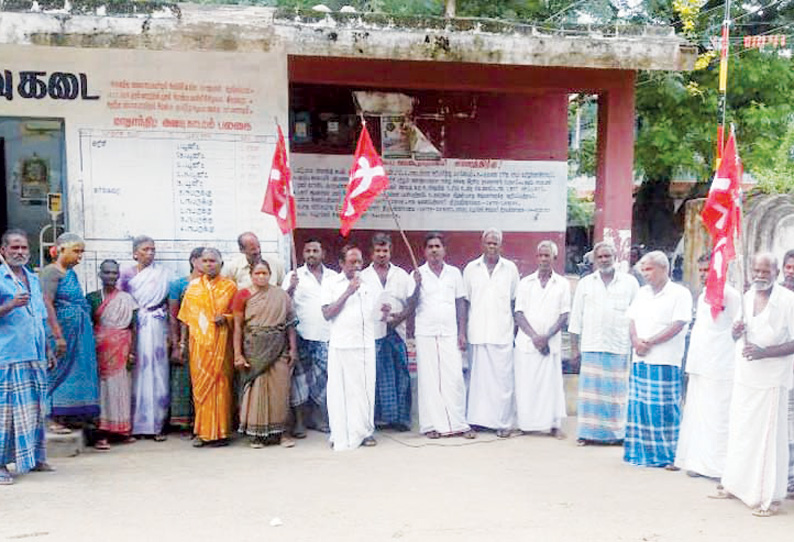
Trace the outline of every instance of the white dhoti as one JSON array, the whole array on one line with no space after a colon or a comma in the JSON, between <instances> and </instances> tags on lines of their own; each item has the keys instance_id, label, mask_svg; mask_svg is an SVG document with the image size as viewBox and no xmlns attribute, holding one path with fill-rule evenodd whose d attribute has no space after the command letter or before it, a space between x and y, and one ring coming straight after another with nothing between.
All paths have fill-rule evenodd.
<instances>
[{"instance_id":1,"label":"white dhoti","mask_svg":"<svg viewBox=\"0 0 794 542\"><path fill-rule=\"evenodd\" d=\"M469 430L465 415L466 405L466 395L463 374L462 356L455 336L415 336L418 378L418 395L420 432L425 433L435 431L443 435L457 434Z\"/></svg>"},{"instance_id":2,"label":"white dhoti","mask_svg":"<svg viewBox=\"0 0 794 542\"><path fill-rule=\"evenodd\" d=\"M713 478L721 478L724 472L728 443L729 417L733 384L732 380L720 380L697 374L690 374L675 460L675 465L680 468Z\"/></svg>"},{"instance_id":3,"label":"white dhoti","mask_svg":"<svg viewBox=\"0 0 794 542\"><path fill-rule=\"evenodd\" d=\"M515 425L514 384L513 363L513 349L512 345L479 344L471 346L471 359L472 363L468 401L467 420L469 424L494 429L512 429Z\"/></svg>"},{"instance_id":4,"label":"white dhoti","mask_svg":"<svg viewBox=\"0 0 794 542\"><path fill-rule=\"evenodd\" d=\"M751 508L769 509L772 503L785 499L788 464L787 390L781 387L769 388L754 388L735 382L730 411L728 446L725 468L722 481L725 490L738 498Z\"/></svg>"},{"instance_id":5,"label":"white dhoti","mask_svg":"<svg viewBox=\"0 0 794 542\"><path fill-rule=\"evenodd\" d=\"M369 348L339 348L329 347L328 360L327 406L330 430L330 441L335 451L356 449L364 439L372 435L374 430L375 378L375 351L374 346Z\"/></svg>"},{"instance_id":6,"label":"white dhoti","mask_svg":"<svg viewBox=\"0 0 794 542\"><path fill-rule=\"evenodd\" d=\"M566 406L562 371L561 354L557 352L544 356L536 351L526 351L516 348L514 352L515 391L518 428L524 431L548 431L561 428L562 421L566 416Z\"/></svg>"}]
</instances>

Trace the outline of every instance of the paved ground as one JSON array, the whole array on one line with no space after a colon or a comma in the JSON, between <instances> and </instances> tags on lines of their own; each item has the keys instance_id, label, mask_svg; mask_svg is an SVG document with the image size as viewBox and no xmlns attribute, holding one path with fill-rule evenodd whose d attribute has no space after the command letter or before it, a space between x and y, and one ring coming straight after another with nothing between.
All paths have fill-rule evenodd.
<instances>
[{"instance_id":1,"label":"paved ground","mask_svg":"<svg viewBox=\"0 0 794 542\"><path fill-rule=\"evenodd\" d=\"M155 542L163 540L218 541L374 541L398 539L408 541L489 540L600 541L675 541L790 540L794 530L794 502L787 500L780 515L766 519L754 518L740 502L706 499L715 487L711 482L661 470L632 467L621 462L621 448L599 447L576 448L574 440L557 441L547 437L523 436L500 442L490 435L472 442L455 439L431 442L413 434L380 434L378 447L343 453L331 452L321 434L313 433L292 450L277 448L250 450L242 440L224 449L193 449L185 439L173 438L162 444L146 441L100 453L89 451L76 458L54 460L58 473L21 476L14 486L0 488L0 540ZM270 526L276 517L283 525Z\"/></svg>"}]
</instances>

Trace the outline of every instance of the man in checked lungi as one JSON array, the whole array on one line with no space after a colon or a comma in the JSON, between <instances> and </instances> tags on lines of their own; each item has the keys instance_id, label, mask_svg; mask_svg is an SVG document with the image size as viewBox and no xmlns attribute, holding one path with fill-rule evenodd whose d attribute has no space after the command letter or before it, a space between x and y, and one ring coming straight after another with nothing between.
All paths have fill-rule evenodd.
<instances>
[{"instance_id":1,"label":"man in checked lungi","mask_svg":"<svg viewBox=\"0 0 794 542\"><path fill-rule=\"evenodd\" d=\"M319 239L309 238L304 242L303 253L304 265L288 273L283 286L292 299L298 320L298 339L299 361L293 369L290 401L294 412L295 424L293 435L299 438L303 432L304 418L307 426L322 432L329 432L327 405L327 378L328 346L330 327L322 313L322 287L338 274L323 264L324 251Z\"/></svg>"},{"instance_id":2,"label":"man in checked lungi","mask_svg":"<svg viewBox=\"0 0 794 542\"><path fill-rule=\"evenodd\" d=\"M45 332L47 313L38 278L26 268L30 255L27 234L21 230L11 229L4 233L0 242L0 347L0 486L13 484L13 478L7 467L11 463L15 463L17 475L31 471L53 471L46 461L45 423L45 404L47 389L47 358Z\"/></svg>"},{"instance_id":3,"label":"man in checked lungi","mask_svg":"<svg viewBox=\"0 0 794 542\"><path fill-rule=\"evenodd\" d=\"M677 470L674 464L681 414L681 366L685 348L686 327L692 316L692 296L687 289L669 280L669 263L665 253L653 250L640 259L640 270L646 283L639 291L629 309L630 333L634 354L630 378L627 428L624 444L624 460L632 464L643 466L664 467L669 470Z\"/></svg>"},{"instance_id":4,"label":"man in checked lungi","mask_svg":"<svg viewBox=\"0 0 794 542\"><path fill-rule=\"evenodd\" d=\"M373 294L375 301L375 310L371 317L374 321L374 328L376 344L376 383L375 422L377 427L390 427L399 431L409 431L411 420L411 402L412 398L405 340L405 327L404 322L410 312L408 300L414 292L415 284L413 279L401 268L391 263L391 237L385 233L376 233L372 239L372 264L361 272L361 280Z\"/></svg>"},{"instance_id":5,"label":"man in checked lungi","mask_svg":"<svg viewBox=\"0 0 794 542\"><path fill-rule=\"evenodd\" d=\"M615 248L607 242L599 242L593 249L596 272L580 279L575 293L568 329L571 336L572 357L574 361L580 360L579 384L577 414L577 441L579 446L596 443L601 444L622 444L625 435L631 344L627 311L640 287L633 275L615 270Z\"/></svg>"}]
</instances>

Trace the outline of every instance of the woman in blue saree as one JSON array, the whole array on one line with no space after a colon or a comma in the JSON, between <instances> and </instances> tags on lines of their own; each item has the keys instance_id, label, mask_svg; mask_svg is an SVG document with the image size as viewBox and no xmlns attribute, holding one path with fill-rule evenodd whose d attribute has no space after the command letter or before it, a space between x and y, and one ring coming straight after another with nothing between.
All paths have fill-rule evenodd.
<instances>
[{"instance_id":1,"label":"woman in blue saree","mask_svg":"<svg viewBox=\"0 0 794 542\"><path fill-rule=\"evenodd\" d=\"M50 331L56 338L58 357L54 368L48 371L48 387L51 418L61 424L53 424L53 430L62 431L62 424L95 420L100 415L98 373L90 306L73 269L81 260L86 246L81 237L72 233L64 233L56 239L57 260L40 271L40 280L49 314L55 314L57 321L52 323Z\"/></svg>"}]
</instances>

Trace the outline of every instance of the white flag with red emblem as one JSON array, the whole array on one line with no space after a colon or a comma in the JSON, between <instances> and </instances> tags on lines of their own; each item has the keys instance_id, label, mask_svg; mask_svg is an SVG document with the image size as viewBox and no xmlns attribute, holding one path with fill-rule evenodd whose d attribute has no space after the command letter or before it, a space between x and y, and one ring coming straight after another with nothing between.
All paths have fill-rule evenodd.
<instances>
[{"instance_id":1,"label":"white flag with red emblem","mask_svg":"<svg viewBox=\"0 0 794 542\"><path fill-rule=\"evenodd\" d=\"M278 134L278 140L274 154L264 201L262 208L263 212L274 216L282 233L287 234L296 227L296 207L284 137L281 128L277 124Z\"/></svg>"},{"instance_id":2,"label":"white flag with red emblem","mask_svg":"<svg viewBox=\"0 0 794 542\"><path fill-rule=\"evenodd\" d=\"M709 272L707 276L705 300L711 307L712 316L715 320L724 307L724 291L729 263L735 256L735 239L740 233L741 209L741 180L743 169L736 148L735 136L732 131L725 145L719 167L711 185L708 196L701 215L704 224L712 237L713 247Z\"/></svg>"},{"instance_id":3,"label":"white flag with red emblem","mask_svg":"<svg viewBox=\"0 0 794 542\"><path fill-rule=\"evenodd\" d=\"M357 146L344 200L340 211L341 225L341 234L346 237L353 226L364 214L374 199L384 190L388 187L388 179L381 159L374 147L365 124L362 130Z\"/></svg>"}]
</instances>

